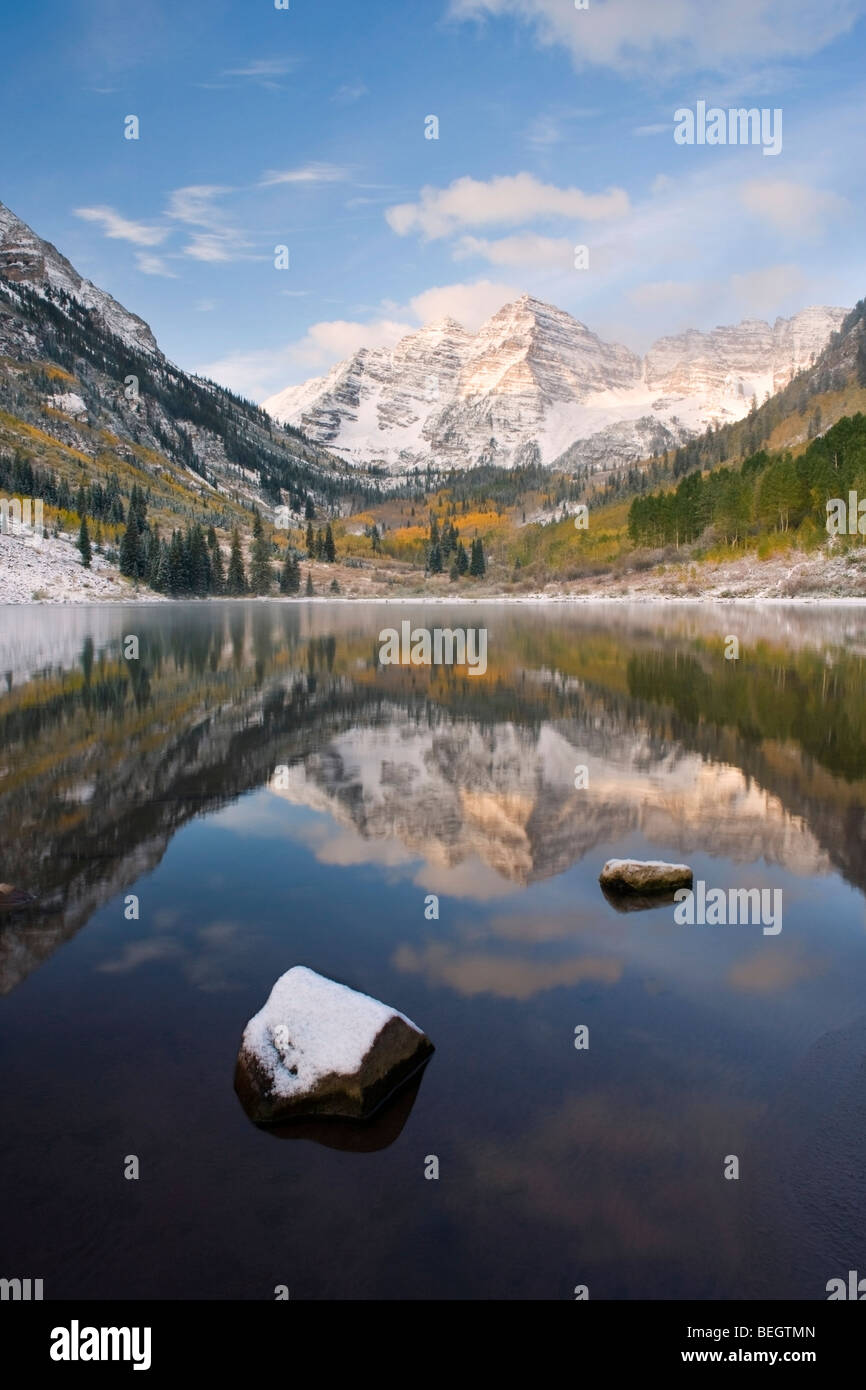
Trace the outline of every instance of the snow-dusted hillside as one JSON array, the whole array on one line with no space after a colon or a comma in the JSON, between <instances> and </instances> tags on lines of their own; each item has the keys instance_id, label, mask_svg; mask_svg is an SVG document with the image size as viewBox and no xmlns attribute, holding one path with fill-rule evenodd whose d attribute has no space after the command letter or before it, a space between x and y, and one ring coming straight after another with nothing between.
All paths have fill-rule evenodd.
<instances>
[{"instance_id":1,"label":"snow-dusted hillside","mask_svg":"<svg viewBox=\"0 0 866 1390\"><path fill-rule=\"evenodd\" d=\"M127 345L147 355L161 356L157 343L148 325L140 318L127 310L109 294L82 277L65 257L50 243L39 237L6 206L0 203L0 273L11 282L25 282L34 287L46 286L69 294L87 309L92 311L104 329Z\"/></svg>"},{"instance_id":2,"label":"snow-dusted hillside","mask_svg":"<svg viewBox=\"0 0 866 1390\"><path fill-rule=\"evenodd\" d=\"M326 374L266 399L263 407L279 421L295 425L356 464L383 463L395 473L415 466L468 467L485 461L511 466L536 459L551 465L568 449L570 467L584 463L592 469L622 466L677 443L711 425L740 419L749 411L751 400L779 390L815 359L844 318L845 309L814 307L772 325L755 319L706 333L695 330L656 341L643 360L621 345L607 343L569 314L526 295L501 308L474 336L453 319L443 319L403 338L393 349L362 349Z\"/></svg>"}]
</instances>

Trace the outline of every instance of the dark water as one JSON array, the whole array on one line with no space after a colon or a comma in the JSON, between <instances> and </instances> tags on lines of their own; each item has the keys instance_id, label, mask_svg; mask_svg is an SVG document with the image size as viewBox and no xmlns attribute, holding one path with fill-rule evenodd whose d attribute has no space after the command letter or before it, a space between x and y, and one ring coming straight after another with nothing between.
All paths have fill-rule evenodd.
<instances>
[{"instance_id":1,"label":"dark water","mask_svg":"<svg viewBox=\"0 0 866 1390\"><path fill-rule=\"evenodd\" d=\"M0 610L0 879L38 896L31 912L0 917L0 1275L45 1279L45 1298L266 1298L284 1283L294 1298L569 1298L584 1283L591 1298L826 1298L825 1285L866 1259L866 853L866 611L840 608L421 607L262 604ZM438 1049L419 1082L363 1132L278 1136L252 1126L232 1089L239 1034L281 973L298 962L386 1001L422 1025ZM670 904L623 914L602 897L596 876L610 856L686 860L710 886L781 888L784 925L678 926ZM488 672L379 666L378 631L407 617L416 625L487 627ZM124 659L123 637L139 637L139 660ZM139 920L124 917L126 894L140 898ZM740 660L724 659L728 635L740 638ZM123 1178L127 1155L140 1161L139 1181ZM589 1050L575 1050L577 1026L589 1027ZM439 920L424 916L429 894L439 895ZM575 789L575 766L588 767L589 787ZM723 1177L729 1155L739 1158L739 1179ZM439 1180L423 1176L430 1155L439 1158Z\"/></svg>"}]
</instances>

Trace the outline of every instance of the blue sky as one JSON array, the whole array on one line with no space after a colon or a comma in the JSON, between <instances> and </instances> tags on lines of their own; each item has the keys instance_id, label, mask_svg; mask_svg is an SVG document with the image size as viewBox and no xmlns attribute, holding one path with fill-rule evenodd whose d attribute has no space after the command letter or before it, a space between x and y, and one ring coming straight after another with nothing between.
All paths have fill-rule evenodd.
<instances>
[{"instance_id":1,"label":"blue sky","mask_svg":"<svg viewBox=\"0 0 866 1390\"><path fill-rule=\"evenodd\" d=\"M811 303L849 305L866 294L864 211L866 120L866 0L593 0L581 11L569 0L291 0L287 11L268 0L135 0L51 0L34 7L3 1L0 35L4 53L0 199L61 249L82 272L150 322L166 354L186 368L205 372L256 399L322 371L360 346L392 343L409 330L449 313L473 329L507 300L527 291L566 309L602 335L641 351L663 333L794 312ZM680 146L674 140L674 111L698 103L782 109L783 147L776 157L755 146ZM574 246L589 247L589 269L574 268ZM124 117L140 120L139 140L124 139ZM439 139L425 139L425 117L438 117ZM277 245L289 247L289 269L273 264Z\"/></svg>"}]
</instances>

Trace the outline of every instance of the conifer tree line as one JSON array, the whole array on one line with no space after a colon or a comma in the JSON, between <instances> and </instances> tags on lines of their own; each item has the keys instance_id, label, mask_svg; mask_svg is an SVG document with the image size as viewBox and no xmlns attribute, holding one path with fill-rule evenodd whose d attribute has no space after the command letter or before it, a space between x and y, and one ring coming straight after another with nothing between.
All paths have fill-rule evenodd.
<instances>
[{"instance_id":1,"label":"conifer tree line","mask_svg":"<svg viewBox=\"0 0 866 1390\"><path fill-rule=\"evenodd\" d=\"M795 459L789 452L772 455L763 449L745 459L740 468L722 467L705 474L698 471L685 475L674 490L634 498L627 523L632 544L648 546L679 545L695 541L710 527L731 546L754 535L792 531L807 523L812 528L826 529L828 499L846 498L850 489L866 498L866 415L858 414L841 420Z\"/></svg>"},{"instance_id":2,"label":"conifer tree line","mask_svg":"<svg viewBox=\"0 0 866 1390\"><path fill-rule=\"evenodd\" d=\"M214 526L205 529L198 523L189 524L183 531L175 529L169 540L160 535L158 527L148 520L146 496L140 488L134 488L130 500L128 521L120 549L120 570L125 576L144 582L157 591L175 597L267 595L273 592L277 579L272 562L272 546L266 535L261 516L255 513L248 571L244 561L241 539L237 526L232 530L228 563L224 563ZM287 549L279 574L279 591L284 594L298 593L301 586L300 556L291 546Z\"/></svg>"},{"instance_id":3,"label":"conifer tree line","mask_svg":"<svg viewBox=\"0 0 866 1390\"><path fill-rule=\"evenodd\" d=\"M480 537L472 539L469 556L459 534L459 528L447 517L441 528L435 513L431 513L428 539L426 545L426 567L430 574L442 574L447 566L451 580L458 580L468 573L471 577L482 577L487 569L483 549L483 543Z\"/></svg>"},{"instance_id":4,"label":"conifer tree line","mask_svg":"<svg viewBox=\"0 0 866 1390\"><path fill-rule=\"evenodd\" d=\"M309 558L330 563L336 562L336 547L330 523L328 522L324 531L320 528L313 532L312 521L308 520L305 539L306 550Z\"/></svg>"},{"instance_id":5,"label":"conifer tree line","mask_svg":"<svg viewBox=\"0 0 866 1390\"><path fill-rule=\"evenodd\" d=\"M0 455L0 489L21 497L32 497L58 509L77 512L80 518L86 515L93 520L122 525L126 516L119 480L112 472L104 484L97 479L81 485L74 492L66 478L59 478L52 470L44 469L35 464L19 449L12 455Z\"/></svg>"}]
</instances>

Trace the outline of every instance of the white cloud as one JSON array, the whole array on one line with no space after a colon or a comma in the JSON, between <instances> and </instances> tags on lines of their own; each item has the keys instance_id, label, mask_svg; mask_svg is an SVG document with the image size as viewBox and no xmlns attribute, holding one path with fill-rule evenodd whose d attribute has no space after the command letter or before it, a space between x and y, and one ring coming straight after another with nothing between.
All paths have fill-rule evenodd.
<instances>
[{"instance_id":1,"label":"white cloud","mask_svg":"<svg viewBox=\"0 0 866 1390\"><path fill-rule=\"evenodd\" d=\"M542 114L534 119L530 124L525 137L527 143L535 147L548 147L561 142L563 138L563 132L560 122L554 117L548 114Z\"/></svg>"},{"instance_id":2,"label":"white cloud","mask_svg":"<svg viewBox=\"0 0 866 1390\"><path fill-rule=\"evenodd\" d=\"M190 241L182 248L182 253L189 258L204 262L217 263L262 258L249 254L251 243L245 239L242 233L232 228L221 228L208 231L192 232Z\"/></svg>"},{"instance_id":3,"label":"white cloud","mask_svg":"<svg viewBox=\"0 0 866 1390\"><path fill-rule=\"evenodd\" d=\"M632 289L627 296L630 302L641 309L655 310L662 307L669 309L673 306L683 309L693 309L703 304L707 296L707 285L703 282L681 282L670 280L649 281Z\"/></svg>"},{"instance_id":4,"label":"white cloud","mask_svg":"<svg viewBox=\"0 0 866 1390\"><path fill-rule=\"evenodd\" d=\"M845 198L832 192L816 189L806 184L783 180L752 180L742 185L739 191L741 200L746 208L774 230L787 236L812 238L821 234L836 221L850 213L850 206Z\"/></svg>"},{"instance_id":5,"label":"white cloud","mask_svg":"<svg viewBox=\"0 0 866 1390\"><path fill-rule=\"evenodd\" d=\"M518 297L521 291L510 285L483 280L474 284L460 283L431 288L414 297L406 307L388 301L380 307L385 311L371 321L341 320L322 321L312 324L302 338L276 349L230 354L197 367L198 373L220 382L253 400L262 401L293 382L303 380L312 373L321 373L363 348L389 348L422 325L449 317L454 318L470 331L474 331L504 304Z\"/></svg>"},{"instance_id":6,"label":"white cloud","mask_svg":"<svg viewBox=\"0 0 866 1390\"><path fill-rule=\"evenodd\" d=\"M260 401L282 389L289 383L323 371L364 347L390 347L418 325L379 318L367 323L346 320L324 321L312 324L303 338L279 348L231 354L197 368L198 373L221 383L253 400Z\"/></svg>"},{"instance_id":7,"label":"white cloud","mask_svg":"<svg viewBox=\"0 0 866 1390\"><path fill-rule=\"evenodd\" d=\"M221 263L259 258L249 253L252 245L242 230L232 224L216 204L216 200L238 190L227 186L215 185L188 185L175 190L170 194L166 211L167 216L194 230L189 232L189 239L182 249L182 255L202 262Z\"/></svg>"},{"instance_id":8,"label":"white cloud","mask_svg":"<svg viewBox=\"0 0 866 1390\"><path fill-rule=\"evenodd\" d=\"M362 82L358 81L341 85L333 95L332 100L340 104L350 104L356 101L368 93L368 87Z\"/></svg>"},{"instance_id":9,"label":"white cloud","mask_svg":"<svg viewBox=\"0 0 866 1390\"><path fill-rule=\"evenodd\" d=\"M730 293L742 311L749 316L774 316L787 306L795 305L799 308L811 301L809 280L800 266L792 264L779 264L740 274L734 273L730 279Z\"/></svg>"},{"instance_id":10,"label":"white cloud","mask_svg":"<svg viewBox=\"0 0 866 1390\"><path fill-rule=\"evenodd\" d=\"M486 182L463 176L444 189L429 186L422 188L419 202L396 205L386 210L386 218L390 227L401 237L417 230L427 239L442 238L463 228L500 224L518 225L548 217L559 217L574 220L598 220L622 217L629 209L628 195L623 189L611 188L600 194L587 194L577 188L562 188L542 182L529 173L523 172L516 175L497 177Z\"/></svg>"},{"instance_id":11,"label":"white cloud","mask_svg":"<svg viewBox=\"0 0 866 1390\"><path fill-rule=\"evenodd\" d=\"M638 126L632 132L635 136L642 137L657 135L671 130L672 126L670 122L665 123L657 123Z\"/></svg>"},{"instance_id":12,"label":"white cloud","mask_svg":"<svg viewBox=\"0 0 866 1390\"><path fill-rule=\"evenodd\" d=\"M284 75L294 69L297 65L298 59L289 57L252 60L242 67L224 70L222 76L245 77L256 79L267 79Z\"/></svg>"},{"instance_id":13,"label":"white cloud","mask_svg":"<svg viewBox=\"0 0 866 1390\"><path fill-rule=\"evenodd\" d=\"M304 338L290 349L296 362L312 366L326 366L350 356L362 348L391 347L403 337L414 330L417 325L393 319L380 319L365 323L346 320L324 321L313 324Z\"/></svg>"},{"instance_id":14,"label":"white cloud","mask_svg":"<svg viewBox=\"0 0 866 1390\"><path fill-rule=\"evenodd\" d=\"M164 259L160 256L144 252L135 252L136 267L144 274L169 278L178 278L169 267Z\"/></svg>"},{"instance_id":15,"label":"white cloud","mask_svg":"<svg viewBox=\"0 0 866 1390\"><path fill-rule=\"evenodd\" d=\"M849 30L864 11L863 0L758 0L629 0L593 0L588 12L579 12L566 0L451 0L450 17L460 20L510 16L532 27L540 44L564 46L576 67L603 66L626 75L656 79L697 72L726 73L762 60L807 58Z\"/></svg>"},{"instance_id":16,"label":"white cloud","mask_svg":"<svg viewBox=\"0 0 866 1390\"><path fill-rule=\"evenodd\" d=\"M326 163L314 162L300 168L284 171L266 171L259 183L262 188L282 184L317 184L343 181L347 176L347 172L344 168Z\"/></svg>"},{"instance_id":17,"label":"white cloud","mask_svg":"<svg viewBox=\"0 0 866 1390\"><path fill-rule=\"evenodd\" d=\"M288 381L296 379L296 365L288 349L230 353L194 368L197 375L216 381L250 400L260 401L286 386Z\"/></svg>"},{"instance_id":18,"label":"white cloud","mask_svg":"<svg viewBox=\"0 0 866 1390\"><path fill-rule=\"evenodd\" d=\"M85 220L99 224L106 238L125 240L140 246L153 246L161 244L170 232L168 228L135 222L125 218L111 207L102 205L75 209L75 215Z\"/></svg>"},{"instance_id":19,"label":"white cloud","mask_svg":"<svg viewBox=\"0 0 866 1390\"><path fill-rule=\"evenodd\" d=\"M220 213L213 203L216 198L234 191L231 187L215 185L190 185L175 190L170 194L166 215L187 224L211 227L220 217Z\"/></svg>"},{"instance_id":20,"label":"white cloud","mask_svg":"<svg viewBox=\"0 0 866 1390\"><path fill-rule=\"evenodd\" d=\"M475 331L505 304L519 297L522 291L511 285L485 280L474 283L458 283L428 289L411 299L410 306L418 321L418 326L448 317L453 318L469 331Z\"/></svg>"},{"instance_id":21,"label":"white cloud","mask_svg":"<svg viewBox=\"0 0 866 1390\"><path fill-rule=\"evenodd\" d=\"M491 265L508 266L550 266L562 269L573 268L575 242L568 238L551 238L532 233L525 233L492 241L468 236L461 238L454 250L454 259L459 260L474 257L484 257Z\"/></svg>"}]
</instances>

